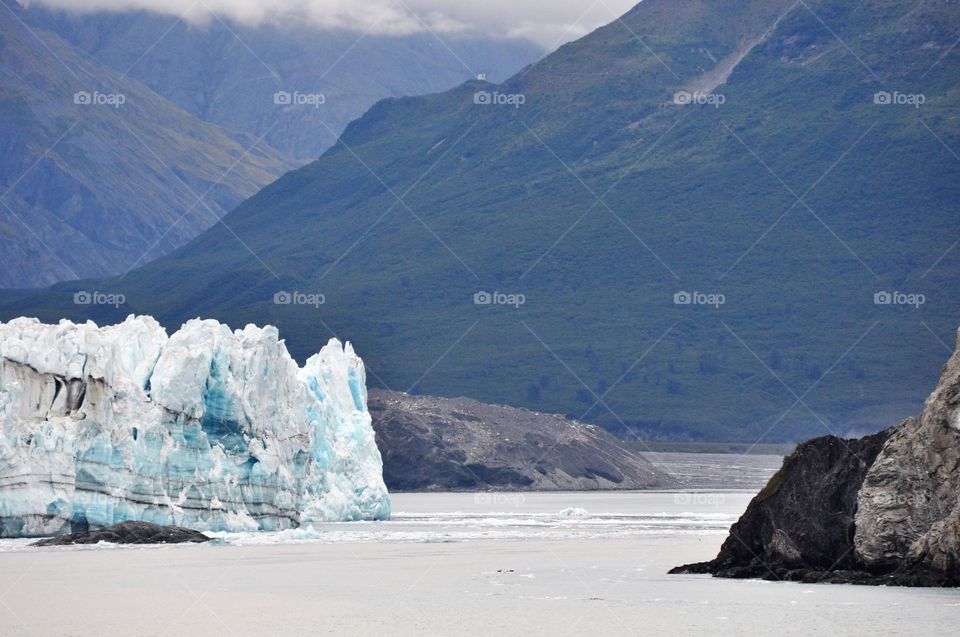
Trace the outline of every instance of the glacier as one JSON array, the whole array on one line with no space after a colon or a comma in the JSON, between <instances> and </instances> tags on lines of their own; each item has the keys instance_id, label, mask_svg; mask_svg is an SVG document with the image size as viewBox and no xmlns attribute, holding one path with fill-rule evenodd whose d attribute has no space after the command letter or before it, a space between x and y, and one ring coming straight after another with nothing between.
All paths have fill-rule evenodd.
<instances>
[{"instance_id":1,"label":"glacier","mask_svg":"<svg viewBox=\"0 0 960 637\"><path fill-rule=\"evenodd\" d=\"M388 519L391 501L382 477L382 461L368 414L364 365L351 346L333 339L300 368L289 354L275 327L249 325L236 332L214 320L191 320L170 336L152 316L130 316L121 324L99 327L92 322L47 324L22 317L0 325L0 537L45 536L106 526L130 519L177 525L204 531L280 531L319 522Z\"/></svg>"}]
</instances>

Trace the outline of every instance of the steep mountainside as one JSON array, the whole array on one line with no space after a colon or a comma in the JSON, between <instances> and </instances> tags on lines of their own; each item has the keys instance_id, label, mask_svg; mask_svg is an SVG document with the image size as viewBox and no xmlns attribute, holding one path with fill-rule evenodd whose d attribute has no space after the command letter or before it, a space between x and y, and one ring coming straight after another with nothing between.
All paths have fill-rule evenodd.
<instances>
[{"instance_id":1,"label":"steep mountainside","mask_svg":"<svg viewBox=\"0 0 960 637\"><path fill-rule=\"evenodd\" d=\"M10 0L3 0L0 10L0 220L0 287L38 287L60 280L120 273L176 248L215 223L225 212L294 165L252 136L231 133L193 117L139 83L103 66L50 33L28 28L19 17L19 7Z\"/></svg>"},{"instance_id":2,"label":"steep mountainside","mask_svg":"<svg viewBox=\"0 0 960 637\"><path fill-rule=\"evenodd\" d=\"M482 403L466 398L445 399L372 389L369 395L369 408L384 463L384 480L390 490L523 489L540 490L639 489L676 486L676 481L635 452L629 450L610 434L595 426L571 421L559 416Z\"/></svg>"},{"instance_id":3,"label":"steep mountainside","mask_svg":"<svg viewBox=\"0 0 960 637\"><path fill-rule=\"evenodd\" d=\"M130 308L155 314L169 326L202 312L237 325L255 321L279 324L294 355L301 358L334 333L356 341L380 385L435 395L461 395L594 421L626 436L779 442L832 432L875 431L916 411L960 309L955 287L960 260L956 245L960 204L958 47L960 4L930 0L686 1L646 0L620 19L565 47L498 86L474 80L444 94L381 101L355 122L319 161L288 174L232 211L227 220L249 251L225 228L214 228L180 250L123 278L61 286L4 305L2 315L112 317L114 308L72 305L77 289L123 292Z\"/></svg>"},{"instance_id":4,"label":"steep mountainside","mask_svg":"<svg viewBox=\"0 0 960 637\"><path fill-rule=\"evenodd\" d=\"M542 49L523 39L495 39L478 36L423 34L399 37L344 31L319 31L306 25L298 28L268 26L247 27L211 17L206 25L190 25L173 17L145 13L111 13L71 14L34 7L26 12L28 21L54 32L108 66L131 75L198 118L252 134L291 157L313 160L334 143L346 125L383 97L441 92L481 72L497 82L542 56ZM274 94L279 91L324 95L324 103L318 107L274 104Z\"/></svg>"}]
</instances>

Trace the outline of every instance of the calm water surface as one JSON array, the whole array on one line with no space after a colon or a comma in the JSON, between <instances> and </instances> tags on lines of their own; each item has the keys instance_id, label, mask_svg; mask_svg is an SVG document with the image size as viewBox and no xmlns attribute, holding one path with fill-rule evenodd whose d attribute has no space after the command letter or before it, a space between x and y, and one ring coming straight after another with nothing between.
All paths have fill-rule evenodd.
<instances>
[{"instance_id":1,"label":"calm water surface","mask_svg":"<svg viewBox=\"0 0 960 637\"><path fill-rule=\"evenodd\" d=\"M713 579L706 576L666 576L673 565L711 558L752 495L744 492L648 493L545 494L463 493L394 495L394 520L380 523L329 524L272 534L217 534L216 544L156 547L95 546L35 549L22 540L0 540L0 635L418 635L839 635L953 635L960 620L960 592L953 590L882 588Z\"/></svg>"}]
</instances>

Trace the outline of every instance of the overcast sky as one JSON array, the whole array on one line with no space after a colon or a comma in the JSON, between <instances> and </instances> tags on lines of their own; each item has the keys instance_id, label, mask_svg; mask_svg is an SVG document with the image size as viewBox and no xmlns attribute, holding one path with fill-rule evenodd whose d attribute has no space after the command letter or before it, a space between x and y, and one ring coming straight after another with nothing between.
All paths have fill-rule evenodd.
<instances>
[{"instance_id":1,"label":"overcast sky","mask_svg":"<svg viewBox=\"0 0 960 637\"><path fill-rule=\"evenodd\" d=\"M199 25L210 20L210 11L245 24L309 22L320 28L344 28L374 34L408 34L432 29L439 34L471 30L498 36L527 36L547 49L579 37L623 14L640 0L19 0L22 5L36 4L79 11L146 9L160 13L179 16Z\"/></svg>"}]
</instances>

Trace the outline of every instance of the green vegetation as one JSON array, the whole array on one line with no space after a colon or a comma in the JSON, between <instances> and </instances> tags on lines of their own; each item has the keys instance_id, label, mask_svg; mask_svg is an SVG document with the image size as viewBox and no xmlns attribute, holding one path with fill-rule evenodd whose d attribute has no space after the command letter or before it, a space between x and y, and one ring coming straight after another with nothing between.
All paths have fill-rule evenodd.
<instances>
[{"instance_id":1,"label":"green vegetation","mask_svg":"<svg viewBox=\"0 0 960 637\"><path fill-rule=\"evenodd\" d=\"M953 250L960 213L960 143L956 36L960 13L955 5L901 1L715 2L677 4L647 0L622 19L562 49L498 87L475 81L441 95L380 101L321 160L287 175L232 211L225 222L173 254L119 280L63 285L5 306L2 315L73 316L108 321L130 311L153 313L170 327L201 314L241 327L245 322L276 323L295 357L307 357L332 335L351 340L368 364L370 384L443 396L461 395L594 421L622 435L642 434L645 439L787 442L832 432L842 435L886 427L919 410L954 339L960 303L955 293L960 249ZM723 105L675 105L671 97L776 23L717 90ZM72 291L91 288L124 292L129 304L120 309L72 306ZM921 307L874 304L874 294L884 290L925 294ZM278 290L325 294L321 307L273 304ZM479 290L526 295L520 308L472 303ZM877 91L925 94L923 107L873 103ZM521 107L474 104L477 90L526 96ZM673 304L678 291L724 295L720 307Z\"/></svg>"}]
</instances>

